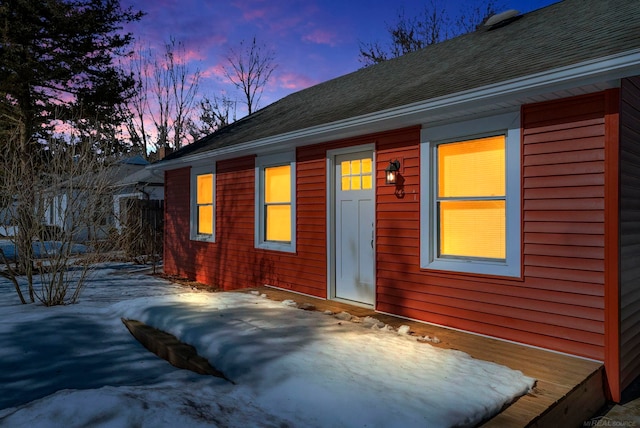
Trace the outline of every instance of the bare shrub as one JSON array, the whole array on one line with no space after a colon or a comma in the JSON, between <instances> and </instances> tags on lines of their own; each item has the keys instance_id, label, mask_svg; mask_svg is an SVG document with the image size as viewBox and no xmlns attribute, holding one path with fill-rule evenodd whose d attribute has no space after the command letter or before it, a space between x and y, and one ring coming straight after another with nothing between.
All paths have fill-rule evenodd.
<instances>
[{"instance_id":1,"label":"bare shrub","mask_svg":"<svg viewBox=\"0 0 640 428\"><path fill-rule=\"evenodd\" d=\"M150 264L155 274L157 266L162 259L163 243L163 201L133 198L121 200L120 215L119 220L121 227L118 237L119 246L127 259L139 264Z\"/></svg>"},{"instance_id":2,"label":"bare shrub","mask_svg":"<svg viewBox=\"0 0 640 428\"><path fill-rule=\"evenodd\" d=\"M117 164L99 155L89 142L68 143L62 140L52 140L47 143L41 158L16 159L20 152L8 151L4 153L0 162L4 173L4 185L1 191L7 200L18 201L14 206L7 208L13 219L17 232L6 239L0 249L0 261L4 262L5 268L0 274L12 281L22 303L26 303L24 288L30 302L39 301L47 306L73 303L77 301L92 267L96 263L106 260L109 243L107 239L110 226L112 192L110 184L117 175Z\"/></svg>"}]
</instances>

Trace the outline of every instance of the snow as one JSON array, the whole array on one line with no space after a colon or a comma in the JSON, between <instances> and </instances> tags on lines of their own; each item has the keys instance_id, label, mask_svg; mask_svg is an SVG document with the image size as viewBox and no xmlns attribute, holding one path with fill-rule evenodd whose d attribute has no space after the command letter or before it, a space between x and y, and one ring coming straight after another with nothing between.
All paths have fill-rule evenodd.
<instances>
[{"instance_id":1,"label":"snow","mask_svg":"<svg viewBox=\"0 0 640 428\"><path fill-rule=\"evenodd\" d=\"M183 287L143 273L126 264L103 265L90 280L78 304L46 308L38 305L20 305L11 284L0 278L0 420L1 427L185 427L303 426L308 427L431 427L472 426L498 412L506 404L528 391L535 381L519 372L493 363L477 360L462 352L438 348L385 325L374 318L356 319L345 312L337 315L298 309L295 301L273 302L261 295L246 293L211 293ZM122 317L138 320L168 332L193 345L203 357L235 383L178 369L143 348L120 322Z\"/></svg>"}]
</instances>

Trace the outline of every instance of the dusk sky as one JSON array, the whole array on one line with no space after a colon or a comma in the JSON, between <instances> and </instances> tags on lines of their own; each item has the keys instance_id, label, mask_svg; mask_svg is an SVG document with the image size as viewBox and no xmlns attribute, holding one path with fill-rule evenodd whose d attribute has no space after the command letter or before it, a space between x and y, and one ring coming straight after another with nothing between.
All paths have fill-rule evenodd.
<instances>
[{"instance_id":1,"label":"dusk sky","mask_svg":"<svg viewBox=\"0 0 640 428\"><path fill-rule=\"evenodd\" d=\"M263 107L290 93L356 70L363 66L358 60L359 42L371 43L377 40L385 44L388 39L386 28L396 22L399 11L403 9L406 16L418 16L428 0L202 0L122 0L123 7L130 5L146 13L142 20L128 28L144 45L160 46L171 37L185 44L190 61L189 66L200 69L203 74L201 82L201 93L211 98L224 92L233 96L237 95L220 72L229 48L237 48L242 40L250 41L255 36L259 44L264 44L275 52L276 68L258 106ZM498 0L508 9L515 9L523 13L547 6L558 0ZM474 4L474 0L448 0L438 2L446 5L451 14L457 14L465 5Z\"/></svg>"}]
</instances>

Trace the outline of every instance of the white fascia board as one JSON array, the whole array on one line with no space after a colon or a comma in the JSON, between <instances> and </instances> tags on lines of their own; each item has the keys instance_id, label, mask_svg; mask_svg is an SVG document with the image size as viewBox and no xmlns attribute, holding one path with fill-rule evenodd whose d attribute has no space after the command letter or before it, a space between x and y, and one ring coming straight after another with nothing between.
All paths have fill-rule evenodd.
<instances>
[{"instance_id":1,"label":"white fascia board","mask_svg":"<svg viewBox=\"0 0 640 428\"><path fill-rule=\"evenodd\" d=\"M540 93L570 88L618 79L640 74L640 48L629 51L513 79L432 99L300 130L186 156L150 167L154 169L167 170L200 163L212 158L227 158L245 154L255 154L273 151L289 150L299 145L307 145L342 138L355 131L366 128L367 132L377 132L375 124L386 125L378 130L389 129L389 125L400 127L420 123L419 118L424 118L426 113L432 113L441 110L498 102L506 98L525 97Z\"/></svg>"}]
</instances>

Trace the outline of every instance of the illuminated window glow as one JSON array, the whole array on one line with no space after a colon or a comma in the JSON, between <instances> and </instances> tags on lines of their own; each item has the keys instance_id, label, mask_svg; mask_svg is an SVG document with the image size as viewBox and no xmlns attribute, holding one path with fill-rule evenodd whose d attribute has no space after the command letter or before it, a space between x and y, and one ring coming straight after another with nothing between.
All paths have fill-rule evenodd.
<instances>
[{"instance_id":1,"label":"illuminated window glow","mask_svg":"<svg viewBox=\"0 0 640 428\"><path fill-rule=\"evenodd\" d=\"M201 165L192 167L190 174L190 210L189 229L190 239L200 241L215 242L215 214L216 209L215 198L215 162L207 165Z\"/></svg>"},{"instance_id":2,"label":"illuminated window glow","mask_svg":"<svg viewBox=\"0 0 640 428\"><path fill-rule=\"evenodd\" d=\"M506 254L505 201L449 201L440 203L440 255L486 258L504 259Z\"/></svg>"},{"instance_id":3,"label":"illuminated window glow","mask_svg":"<svg viewBox=\"0 0 640 428\"><path fill-rule=\"evenodd\" d=\"M505 136L500 136L438 145L438 197L475 197L498 196L504 197L505 193Z\"/></svg>"},{"instance_id":4,"label":"illuminated window glow","mask_svg":"<svg viewBox=\"0 0 640 428\"><path fill-rule=\"evenodd\" d=\"M264 205L265 227L265 241L291 242L291 165L284 165L282 166L268 167L264 168Z\"/></svg>"},{"instance_id":5,"label":"illuminated window glow","mask_svg":"<svg viewBox=\"0 0 640 428\"><path fill-rule=\"evenodd\" d=\"M196 194L197 216L197 234L213 234L213 174L202 174L196 176Z\"/></svg>"},{"instance_id":6,"label":"illuminated window glow","mask_svg":"<svg viewBox=\"0 0 640 428\"><path fill-rule=\"evenodd\" d=\"M373 188L373 167L371 158L362 158L364 159L359 159L341 162L341 187L342 191L359 190L368 190Z\"/></svg>"},{"instance_id":7,"label":"illuminated window glow","mask_svg":"<svg viewBox=\"0 0 640 428\"><path fill-rule=\"evenodd\" d=\"M437 168L438 246L439 256L464 257L498 259L506 259L506 235L505 136L498 136L437 145Z\"/></svg>"}]
</instances>

